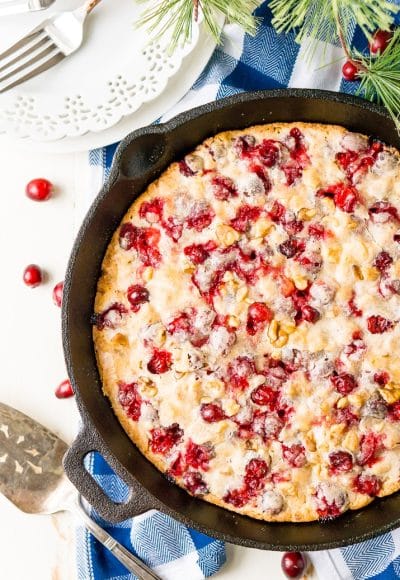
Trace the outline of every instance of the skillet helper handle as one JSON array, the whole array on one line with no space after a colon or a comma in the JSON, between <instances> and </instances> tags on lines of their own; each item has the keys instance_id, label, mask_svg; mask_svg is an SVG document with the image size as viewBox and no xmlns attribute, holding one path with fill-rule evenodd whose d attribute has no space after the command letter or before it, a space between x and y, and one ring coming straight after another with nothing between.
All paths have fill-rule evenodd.
<instances>
[{"instance_id":1,"label":"skillet helper handle","mask_svg":"<svg viewBox=\"0 0 400 580\"><path fill-rule=\"evenodd\" d=\"M75 503L74 507L74 511L83 522L85 526L98 541L107 548L122 565L129 571L136 575L141 580L160 580L162 579L117 541L93 520L91 519L82 506L79 497Z\"/></svg>"},{"instance_id":2,"label":"skillet helper handle","mask_svg":"<svg viewBox=\"0 0 400 580\"><path fill-rule=\"evenodd\" d=\"M104 443L95 430L89 430L83 427L63 458L64 469L69 479L79 492L104 520L114 523L118 523L158 507L154 498L138 483L130 481L130 494L126 501L119 503L114 502L102 489L87 470L84 464L85 457L88 453L96 451L108 461L109 454ZM122 467L114 466L112 457L110 457L110 463L124 482L124 477L121 473Z\"/></svg>"}]
</instances>

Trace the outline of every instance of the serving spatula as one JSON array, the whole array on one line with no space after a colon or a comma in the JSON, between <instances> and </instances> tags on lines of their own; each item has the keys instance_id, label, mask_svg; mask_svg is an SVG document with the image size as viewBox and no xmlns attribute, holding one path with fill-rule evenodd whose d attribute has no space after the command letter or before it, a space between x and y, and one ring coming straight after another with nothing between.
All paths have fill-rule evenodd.
<instances>
[{"instance_id":1,"label":"serving spatula","mask_svg":"<svg viewBox=\"0 0 400 580\"><path fill-rule=\"evenodd\" d=\"M11 407L0 402L0 492L4 495L22 511L31 514L51 514L62 511L72 511L79 515L87 529L131 572L142 580L161 580L158 576L143 563L115 540L92 519L83 508L77 491L65 475L62 465L62 459L68 447L60 438L36 421Z\"/></svg>"}]
</instances>

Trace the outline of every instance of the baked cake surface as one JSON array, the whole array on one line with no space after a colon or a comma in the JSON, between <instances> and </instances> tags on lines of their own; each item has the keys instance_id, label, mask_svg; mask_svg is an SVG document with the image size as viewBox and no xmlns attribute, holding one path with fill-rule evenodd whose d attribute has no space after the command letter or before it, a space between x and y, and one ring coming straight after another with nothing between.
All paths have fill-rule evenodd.
<instances>
[{"instance_id":1,"label":"baked cake surface","mask_svg":"<svg viewBox=\"0 0 400 580\"><path fill-rule=\"evenodd\" d=\"M150 461L190 493L234 511L268 521L304 521L336 517L348 509L360 509L378 496L389 495L400 488L400 367L399 363L400 315L400 169L398 151L337 126L296 123L258 126L242 131L225 132L209 139L179 162L172 164L132 205L112 239L104 260L96 298L93 335L103 388L127 434Z\"/></svg>"}]
</instances>

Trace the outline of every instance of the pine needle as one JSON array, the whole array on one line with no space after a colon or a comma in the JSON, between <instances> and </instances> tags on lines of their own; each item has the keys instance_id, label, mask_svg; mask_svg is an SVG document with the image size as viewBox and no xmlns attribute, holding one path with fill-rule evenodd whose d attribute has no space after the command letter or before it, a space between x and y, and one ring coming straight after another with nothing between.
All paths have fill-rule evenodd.
<instances>
[{"instance_id":1,"label":"pine needle","mask_svg":"<svg viewBox=\"0 0 400 580\"><path fill-rule=\"evenodd\" d=\"M395 14L400 10L400 6L395 5L386 0L271 0L270 5L273 15L272 23L278 32L297 31L296 41L300 43L307 39L313 44L318 40L324 41L328 40L332 43L340 41L338 23L346 35L344 41L349 42L356 23L367 37L371 38L376 29L389 30Z\"/></svg>"},{"instance_id":2,"label":"pine needle","mask_svg":"<svg viewBox=\"0 0 400 580\"><path fill-rule=\"evenodd\" d=\"M371 57L367 58L359 53L355 53L355 60L361 63L362 69L359 73L361 83L358 92L360 94L369 100L376 101L386 107L396 125L399 132L400 130L400 28L397 27L390 42L382 54L374 58Z\"/></svg>"},{"instance_id":3,"label":"pine needle","mask_svg":"<svg viewBox=\"0 0 400 580\"><path fill-rule=\"evenodd\" d=\"M206 27L211 35L218 44L221 42L221 29L218 23L219 16L224 15L227 21L241 26L248 34L255 35L259 20L252 14L259 4L258 0L156 0L136 0L140 3L152 5L147 8L141 16L138 22L138 26L146 26L150 32L162 36L172 29L170 48L171 52L179 46L191 41L193 28L198 11L202 13Z\"/></svg>"}]
</instances>

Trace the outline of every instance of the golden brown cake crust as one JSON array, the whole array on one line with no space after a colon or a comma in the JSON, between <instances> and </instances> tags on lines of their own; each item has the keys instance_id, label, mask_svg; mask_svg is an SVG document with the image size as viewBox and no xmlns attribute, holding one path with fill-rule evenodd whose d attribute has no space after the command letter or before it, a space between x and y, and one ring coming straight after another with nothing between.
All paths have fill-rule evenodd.
<instances>
[{"instance_id":1,"label":"golden brown cake crust","mask_svg":"<svg viewBox=\"0 0 400 580\"><path fill-rule=\"evenodd\" d=\"M181 161L173 164L134 202L114 234L104 259L95 304L94 342L103 387L122 426L143 454L160 470L194 495L230 510L263 520L303 522L338 516L348 509L357 509L400 488L400 368L398 355L400 308L400 168L398 151L336 126L294 123L258 126L242 131L227 131L209 139Z\"/></svg>"}]
</instances>

